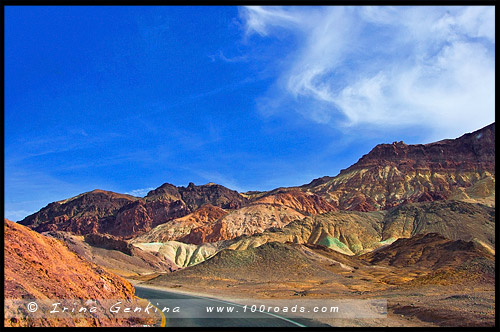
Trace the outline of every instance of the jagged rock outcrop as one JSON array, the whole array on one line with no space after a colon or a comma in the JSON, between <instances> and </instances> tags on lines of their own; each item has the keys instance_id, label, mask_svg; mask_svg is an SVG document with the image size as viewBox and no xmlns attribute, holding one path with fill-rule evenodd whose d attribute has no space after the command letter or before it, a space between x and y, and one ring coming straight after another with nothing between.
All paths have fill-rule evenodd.
<instances>
[{"instance_id":1,"label":"jagged rock outcrop","mask_svg":"<svg viewBox=\"0 0 500 332\"><path fill-rule=\"evenodd\" d=\"M91 233L84 236L84 241L93 246L106 249L117 250L124 253L128 255L132 255L132 245L126 241L107 234L103 234Z\"/></svg>"},{"instance_id":2,"label":"jagged rock outcrop","mask_svg":"<svg viewBox=\"0 0 500 332\"><path fill-rule=\"evenodd\" d=\"M206 204L209 204L223 208L232 210L241 208L247 204L247 199L235 191L214 183L209 183L205 185L197 186L191 182L187 187L178 187L179 192L183 200L191 211L194 211Z\"/></svg>"},{"instance_id":3,"label":"jagged rock outcrop","mask_svg":"<svg viewBox=\"0 0 500 332\"><path fill-rule=\"evenodd\" d=\"M178 187L168 183L164 184L158 188L149 192L145 198L146 201L154 201L159 199L163 200L172 201L182 200L186 205L191 213L207 203L208 204L225 209L237 209L247 204L247 198L246 198L237 192L220 185L212 183L198 186L191 182L186 188L182 186Z\"/></svg>"},{"instance_id":4,"label":"jagged rock outcrop","mask_svg":"<svg viewBox=\"0 0 500 332\"><path fill-rule=\"evenodd\" d=\"M169 183L164 183L164 184L157 188L148 192L148 193L145 197L146 202L151 201L160 200L171 201L175 201L182 200L182 198L177 187Z\"/></svg>"},{"instance_id":5,"label":"jagged rock outcrop","mask_svg":"<svg viewBox=\"0 0 500 332\"><path fill-rule=\"evenodd\" d=\"M457 190L468 188L485 179L489 178L494 180L495 170L495 123L472 133L466 134L456 139L448 139L433 143L427 144L408 145L402 142L378 145L356 163L343 171L336 177L323 177L301 187L304 190L318 194L342 210L351 210L366 211L387 209L406 202L417 202L447 199L455 194ZM487 195L495 195L491 192Z\"/></svg>"}]
</instances>

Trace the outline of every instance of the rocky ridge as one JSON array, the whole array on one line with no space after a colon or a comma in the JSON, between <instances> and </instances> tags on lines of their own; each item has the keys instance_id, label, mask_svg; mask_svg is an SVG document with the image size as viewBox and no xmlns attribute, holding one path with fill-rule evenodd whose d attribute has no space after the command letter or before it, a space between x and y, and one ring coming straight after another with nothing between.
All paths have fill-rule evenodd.
<instances>
[{"instance_id":1,"label":"rocky ridge","mask_svg":"<svg viewBox=\"0 0 500 332\"><path fill-rule=\"evenodd\" d=\"M134 288L130 283L122 278L104 270L99 266L89 262L72 252L61 242L55 239L46 237L23 226L4 219L4 239L5 243L4 280L5 299L80 299L84 300L115 299L134 300ZM24 319L22 314L17 307L10 308L6 301L5 312L18 312L18 316L10 318L6 316L4 324L8 326L127 326L134 325L134 322L126 319L100 318L84 318L63 321L51 318L41 318L37 320Z\"/></svg>"},{"instance_id":2,"label":"rocky ridge","mask_svg":"<svg viewBox=\"0 0 500 332\"><path fill-rule=\"evenodd\" d=\"M495 172L495 123L478 130L464 135L456 139L448 139L433 143L425 144L408 145L402 142L395 142L391 144L379 144L352 166L342 171L335 177L323 177L299 188L312 192L324 198L332 204L342 210L370 211L390 208L403 203L442 200L452 197L482 181L494 182ZM484 193L486 197L494 194L494 188L492 192Z\"/></svg>"},{"instance_id":3,"label":"rocky ridge","mask_svg":"<svg viewBox=\"0 0 500 332\"><path fill-rule=\"evenodd\" d=\"M206 185L196 186L192 183L185 187L176 187L167 183L154 190L150 191L146 197L142 198L100 190L96 190L62 201L52 203L39 211L18 222L39 232L52 231L67 231L77 235L83 235L93 233L105 233L126 238L130 238L144 233L161 224L187 215L206 204L210 204L225 209L236 209L246 205L247 199L236 192L222 186L210 183Z\"/></svg>"},{"instance_id":4,"label":"rocky ridge","mask_svg":"<svg viewBox=\"0 0 500 332\"><path fill-rule=\"evenodd\" d=\"M158 242L175 241L180 239L189 234L192 230L215 222L229 213L221 208L209 204L205 204L197 210L183 217L179 218L173 220L155 227L148 232L132 239L133 242Z\"/></svg>"},{"instance_id":5,"label":"rocky ridge","mask_svg":"<svg viewBox=\"0 0 500 332\"><path fill-rule=\"evenodd\" d=\"M494 206L495 188L494 136L495 123L462 137L427 144L407 145L402 142L378 145L356 163L335 177L324 177L297 188L280 188L267 192L250 192L243 194L213 183L197 186L191 183L186 187L179 187L166 183L151 191L143 198L97 190L63 201L52 203L38 212L19 222L38 231L67 231L77 235L96 234L108 234L127 239L153 242L178 241L193 244L210 243L262 232L271 227L280 228L295 220L336 211L384 211L418 202L451 201L455 200ZM373 245L353 239L342 241L326 231L324 241L345 243L345 253L358 253L359 242L365 251ZM379 241L390 241L407 236L408 228L403 232L396 230L390 236L382 237ZM378 226L391 229L391 222Z\"/></svg>"},{"instance_id":6,"label":"rocky ridge","mask_svg":"<svg viewBox=\"0 0 500 332\"><path fill-rule=\"evenodd\" d=\"M189 234L179 239L180 242L197 244L214 242L231 239L244 234L249 235L262 232L267 229L273 227L280 228L295 220L305 218L302 214L293 209L284 206L268 204L252 204L252 205L233 211L230 213L214 222L192 229Z\"/></svg>"},{"instance_id":7,"label":"rocky ridge","mask_svg":"<svg viewBox=\"0 0 500 332\"><path fill-rule=\"evenodd\" d=\"M268 242L290 242L304 244L318 244L348 255L359 255L387 245L401 238L409 238L419 234L425 234L434 232L453 240L475 241L484 245L494 251L495 245L495 209L484 205L455 201L414 203L396 207L387 211L360 212L356 211L347 211L331 212L306 218L292 222L280 229L269 229L261 233L250 236L242 236L226 242L226 248L242 250L248 248L257 247Z\"/></svg>"}]
</instances>

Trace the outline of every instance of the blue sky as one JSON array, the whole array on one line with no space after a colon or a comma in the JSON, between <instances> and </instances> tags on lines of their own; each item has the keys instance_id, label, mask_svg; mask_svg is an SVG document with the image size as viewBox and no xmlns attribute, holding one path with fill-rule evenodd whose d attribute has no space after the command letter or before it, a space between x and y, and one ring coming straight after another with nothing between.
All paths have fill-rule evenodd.
<instances>
[{"instance_id":1,"label":"blue sky","mask_svg":"<svg viewBox=\"0 0 500 332\"><path fill-rule=\"evenodd\" d=\"M456 137L494 122L494 20L494 7L111 7L24 7L5 7L5 217L17 221L51 203L97 188L141 196L166 182L181 185L215 182L239 191L272 189L277 187L301 185L324 175L334 176L355 162L377 144L398 141L415 144Z\"/></svg>"}]
</instances>

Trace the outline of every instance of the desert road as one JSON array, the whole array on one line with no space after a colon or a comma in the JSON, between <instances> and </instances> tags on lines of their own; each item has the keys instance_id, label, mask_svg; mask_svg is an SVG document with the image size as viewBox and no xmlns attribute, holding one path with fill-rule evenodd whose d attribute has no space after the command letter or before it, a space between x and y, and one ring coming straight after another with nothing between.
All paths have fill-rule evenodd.
<instances>
[{"instance_id":1,"label":"desert road","mask_svg":"<svg viewBox=\"0 0 500 332\"><path fill-rule=\"evenodd\" d=\"M180 314L173 318L165 313L165 327L313 327L330 326L310 319L294 318L292 319L271 313L253 312L246 312L243 316L240 311L239 317L209 318L201 318L189 313ZM229 306L241 307L240 305L221 300L214 298L199 297L142 287L135 285L136 296L145 299L150 300L152 304L160 308L167 306L171 306L177 300L195 300L189 308L191 312L206 312L206 307ZM176 317L182 316L182 319Z\"/></svg>"}]
</instances>

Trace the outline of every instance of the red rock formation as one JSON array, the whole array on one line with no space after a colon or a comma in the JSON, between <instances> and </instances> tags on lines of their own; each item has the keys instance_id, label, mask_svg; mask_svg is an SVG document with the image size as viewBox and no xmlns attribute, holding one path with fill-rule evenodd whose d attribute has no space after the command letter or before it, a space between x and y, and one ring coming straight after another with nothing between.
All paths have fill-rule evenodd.
<instances>
[{"instance_id":1,"label":"red rock formation","mask_svg":"<svg viewBox=\"0 0 500 332\"><path fill-rule=\"evenodd\" d=\"M24 226L5 220L4 225L4 278L5 299L20 299L24 298L43 299L80 299L84 300L115 299L134 299L134 289L132 285L122 278L108 272L96 265L85 260L69 250L63 243L35 232ZM34 323L45 326L84 325L96 326L109 325L131 325L124 319L95 319L76 321L66 321L60 322L56 319L44 318L37 322L24 321L16 318L10 319L6 317L5 324L9 326L29 326Z\"/></svg>"},{"instance_id":2,"label":"red rock formation","mask_svg":"<svg viewBox=\"0 0 500 332\"><path fill-rule=\"evenodd\" d=\"M181 200L171 201L161 199L146 202L142 201L135 202L124 207L117 213L115 221L112 228L108 230L108 233L128 238L142 234L150 230L156 226L162 224L179 217L187 215L189 211L185 204Z\"/></svg>"},{"instance_id":3,"label":"red rock formation","mask_svg":"<svg viewBox=\"0 0 500 332\"><path fill-rule=\"evenodd\" d=\"M284 206L291 208L306 215L312 215L319 214L331 211L338 211L336 207L329 203L319 196L311 193L307 193L296 189L287 191L279 192L266 196L257 200L255 203L264 204L262 203Z\"/></svg>"},{"instance_id":4,"label":"red rock formation","mask_svg":"<svg viewBox=\"0 0 500 332\"><path fill-rule=\"evenodd\" d=\"M205 204L197 210L189 215L181 218L177 219L177 221L183 221L195 224L200 224L209 223L215 221L224 216L228 214L228 212L221 208L210 204Z\"/></svg>"},{"instance_id":5,"label":"red rock formation","mask_svg":"<svg viewBox=\"0 0 500 332\"><path fill-rule=\"evenodd\" d=\"M119 209L128 204L135 202L140 199L135 197L102 190L94 190L63 201L55 202L51 203L44 208L20 221L19 223L29 227L39 232L60 230L70 232L81 235L90 233L103 232L105 228L109 227L110 221L114 221L114 216Z\"/></svg>"},{"instance_id":6,"label":"red rock formation","mask_svg":"<svg viewBox=\"0 0 500 332\"><path fill-rule=\"evenodd\" d=\"M181 195L183 200L191 211L194 211L206 204L209 204L220 207L224 209L237 209L247 205L247 199L234 190L231 190L223 186L217 184L211 183L205 185L197 186L192 183L189 183L188 187L178 187L179 192Z\"/></svg>"},{"instance_id":7,"label":"red rock formation","mask_svg":"<svg viewBox=\"0 0 500 332\"><path fill-rule=\"evenodd\" d=\"M134 238L133 242L162 242L179 240L191 232L192 229L208 224L211 224L229 213L219 207L213 206L207 203L197 210L183 217L175 219L166 223L159 225L146 233Z\"/></svg>"},{"instance_id":8,"label":"red rock formation","mask_svg":"<svg viewBox=\"0 0 500 332\"><path fill-rule=\"evenodd\" d=\"M342 210L370 211L390 208L406 202L429 201L446 199L458 189L471 187L476 183L495 174L495 123L472 133L466 134L456 139L448 139L428 144L408 145L402 142L378 145L356 163L343 171L335 177L325 177L314 180L309 184L300 188L318 194Z\"/></svg>"},{"instance_id":9,"label":"red rock formation","mask_svg":"<svg viewBox=\"0 0 500 332\"><path fill-rule=\"evenodd\" d=\"M208 223L202 226L192 229L189 234L179 239L179 241L187 243L198 244L209 242L216 242L222 240L232 239L243 234L249 235L262 232L266 229L273 227L280 228L295 220L304 218L304 215L292 209L285 206L276 206L269 204L254 204L234 211L212 223Z\"/></svg>"},{"instance_id":10,"label":"red rock formation","mask_svg":"<svg viewBox=\"0 0 500 332\"><path fill-rule=\"evenodd\" d=\"M188 187L178 187L165 183L157 189L150 191L145 198L140 198L107 191L96 190L62 201L52 203L38 212L19 222L39 232L52 231L68 231L78 235L82 235L94 233L106 233L127 238L139 235L148 231L156 226L187 215L204 205L209 204L226 209L237 209L247 204L247 199L238 193L222 186L210 183L206 185L196 186L191 182Z\"/></svg>"}]
</instances>

